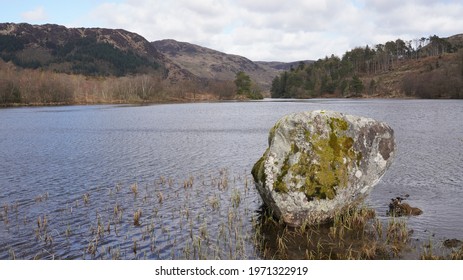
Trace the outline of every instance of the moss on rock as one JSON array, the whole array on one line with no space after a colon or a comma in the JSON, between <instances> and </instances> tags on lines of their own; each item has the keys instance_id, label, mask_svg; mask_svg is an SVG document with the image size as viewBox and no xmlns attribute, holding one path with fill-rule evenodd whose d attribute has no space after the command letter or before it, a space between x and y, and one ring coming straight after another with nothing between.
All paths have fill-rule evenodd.
<instances>
[{"instance_id":1,"label":"moss on rock","mask_svg":"<svg viewBox=\"0 0 463 280\"><path fill-rule=\"evenodd\" d=\"M254 165L252 169L251 173L253 177L256 182L262 182L264 185L265 183L265 178L266 180L264 166L266 155L267 151Z\"/></svg>"},{"instance_id":2,"label":"moss on rock","mask_svg":"<svg viewBox=\"0 0 463 280\"><path fill-rule=\"evenodd\" d=\"M329 118L328 122L330 129L328 138L318 134L312 134L307 130L304 131L304 139L311 144L312 150L308 151L301 150L295 142L291 142L291 155L298 154L299 160L290 166L289 162L289 154L281 167L281 171L277 176L274 182L274 190L277 192L289 192L287 181L291 183L295 186L300 185L300 180L294 179L299 176L303 181L302 186L299 186L298 190L304 193L309 201L315 198L324 199L333 199L336 194L336 190L347 186L348 178L348 169L351 164L358 164L361 158L361 153L358 153L353 150L353 138L344 134L348 128L348 124L345 120L338 118ZM285 180L287 175L289 180Z\"/></svg>"}]
</instances>

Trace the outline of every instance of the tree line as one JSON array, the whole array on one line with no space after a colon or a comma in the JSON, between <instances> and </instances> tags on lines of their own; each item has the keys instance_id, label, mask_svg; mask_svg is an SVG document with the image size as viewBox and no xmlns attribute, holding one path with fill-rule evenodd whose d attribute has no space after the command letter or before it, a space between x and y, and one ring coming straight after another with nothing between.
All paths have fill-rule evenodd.
<instances>
[{"instance_id":1,"label":"tree line","mask_svg":"<svg viewBox=\"0 0 463 280\"><path fill-rule=\"evenodd\" d=\"M297 67L282 73L273 80L270 95L274 98L313 98L328 94L345 97L349 96L372 95L382 86L380 80L376 78L385 73L396 71L399 66L416 61L421 61L433 56L437 62L429 64L426 70L429 74L423 75L415 73L415 77L403 76L399 90L408 95L429 98L446 96L442 91L450 92L450 97L463 98L462 72L450 65L456 64L463 68L463 61L457 53L462 52L446 40L435 35L407 41L399 39L374 46L357 47L346 52L341 58L333 55L309 64L300 63ZM449 84L451 79L454 86L437 88L427 85L431 80L443 85ZM448 62L442 56L453 52L452 61ZM437 94L429 94L429 90L424 90L424 87L439 91ZM420 67L420 62L412 67ZM417 85L418 82L422 84L418 89Z\"/></svg>"},{"instance_id":2,"label":"tree line","mask_svg":"<svg viewBox=\"0 0 463 280\"><path fill-rule=\"evenodd\" d=\"M17 66L11 62L6 62L0 59L0 106L29 105L49 105L115 103L148 103L171 102L187 102L207 100L222 100L256 98L262 97L255 85L244 72L238 73L236 81L204 80L183 80L171 81L165 78L163 74L158 72L146 74L129 75L120 77L114 76L89 76L78 74L68 74L39 69L26 69Z\"/></svg>"},{"instance_id":3,"label":"tree line","mask_svg":"<svg viewBox=\"0 0 463 280\"><path fill-rule=\"evenodd\" d=\"M236 73L234 83L236 87L236 94L239 96L246 98L252 99L254 100L263 99L263 96L259 87L256 83L251 80L250 76L243 71L240 71Z\"/></svg>"}]
</instances>

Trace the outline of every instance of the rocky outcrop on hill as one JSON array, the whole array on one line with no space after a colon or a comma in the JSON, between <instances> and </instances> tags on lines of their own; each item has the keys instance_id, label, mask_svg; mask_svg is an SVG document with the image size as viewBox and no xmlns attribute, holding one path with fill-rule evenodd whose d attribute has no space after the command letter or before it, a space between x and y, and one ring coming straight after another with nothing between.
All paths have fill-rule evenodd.
<instances>
[{"instance_id":1,"label":"rocky outcrop on hill","mask_svg":"<svg viewBox=\"0 0 463 280\"><path fill-rule=\"evenodd\" d=\"M281 219L290 226L299 226L303 224L316 224L329 221L335 214L354 204L362 201L380 179L391 164L395 154L396 149L393 130L385 123L368 118L342 114L337 112L327 111L313 111L287 115L280 119L270 131L268 140L269 147L253 167L252 172L258 190L265 204Z\"/></svg>"}]
</instances>

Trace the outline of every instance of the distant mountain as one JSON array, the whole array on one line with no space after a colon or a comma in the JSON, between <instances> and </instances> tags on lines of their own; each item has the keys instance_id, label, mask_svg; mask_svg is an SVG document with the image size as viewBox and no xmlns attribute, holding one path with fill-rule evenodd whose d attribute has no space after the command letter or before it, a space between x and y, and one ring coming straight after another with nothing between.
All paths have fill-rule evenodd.
<instances>
[{"instance_id":1,"label":"distant mountain","mask_svg":"<svg viewBox=\"0 0 463 280\"><path fill-rule=\"evenodd\" d=\"M288 71L292 69L290 68L297 68L301 63L304 64L310 64L314 62L313 60L302 60L304 61L288 62L278 62L274 61L270 62L260 61L256 61L257 64L264 65L271 68L282 71Z\"/></svg>"},{"instance_id":2,"label":"distant mountain","mask_svg":"<svg viewBox=\"0 0 463 280\"><path fill-rule=\"evenodd\" d=\"M0 57L6 61L13 61L16 65L28 68L38 68L73 74L96 75L109 75L122 76L132 74L159 72L163 72L167 75L177 78L192 75L186 71L177 67L171 63L144 38L137 34L120 29L88 28L67 28L63 26L51 24L40 25L5 23L0 23Z\"/></svg>"},{"instance_id":3,"label":"distant mountain","mask_svg":"<svg viewBox=\"0 0 463 280\"><path fill-rule=\"evenodd\" d=\"M196 76L204 79L225 80L234 80L237 72L243 71L250 76L253 81L257 83L265 90L270 89L271 83L274 77L278 75L283 70L289 70L291 65L300 63L262 62L255 62L241 56L221 52L189 43L176 41L171 39L156 41L151 44L170 60L181 68L186 70Z\"/></svg>"}]
</instances>

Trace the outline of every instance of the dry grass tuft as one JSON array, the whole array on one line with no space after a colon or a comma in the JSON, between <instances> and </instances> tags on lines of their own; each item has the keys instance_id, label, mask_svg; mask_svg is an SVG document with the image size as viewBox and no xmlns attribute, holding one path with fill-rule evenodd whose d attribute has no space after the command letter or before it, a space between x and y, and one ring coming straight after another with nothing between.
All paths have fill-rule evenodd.
<instances>
[{"instance_id":1,"label":"dry grass tuft","mask_svg":"<svg viewBox=\"0 0 463 280\"><path fill-rule=\"evenodd\" d=\"M135 226L139 226L141 225L140 223L140 219L142 215L142 213L141 209L137 209L134 214L133 219L133 223Z\"/></svg>"}]
</instances>

